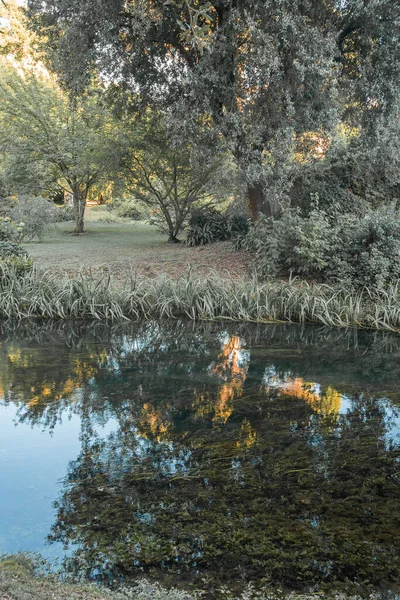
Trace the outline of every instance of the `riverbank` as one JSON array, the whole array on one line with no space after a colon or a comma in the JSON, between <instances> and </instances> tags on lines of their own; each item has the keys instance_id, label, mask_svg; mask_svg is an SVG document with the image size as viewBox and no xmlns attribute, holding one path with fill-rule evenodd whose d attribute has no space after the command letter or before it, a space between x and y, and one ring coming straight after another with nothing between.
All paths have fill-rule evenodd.
<instances>
[{"instance_id":1,"label":"riverbank","mask_svg":"<svg viewBox=\"0 0 400 600\"><path fill-rule=\"evenodd\" d=\"M47 319L60 320L67 319L128 320L132 321L167 318L187 318L193 320L228 320L240 322L274 323L279 322L304 324L313 323L333 327L354 327L396 332L400 332L400 288L396 285L383 290L365 288L359 291L350 291L345 287L311 283L303 280L260 282L255 279L222 278L216 273L206 278L197 278L190 270L177 278L162 276L156 278L148 277L139 277L134 274L122 281L109 276L83 275L71 278L40 269L34 265L21 270L21 266L5 262L0 265L0 318L21 320L32 319Z\"/></svg>"},{"instance_id":2,"label":"riverbank","mask_svg":"<svg viewBox=\"0 0 400 600\"><path fill-rule=\"evenodd\" d=\"M62 583L53 575L35 575L35 568L31 558L22 554L0 558L0 600L7 600L200 600L202 595L177 589L168 590L156 584L143 580L132 587L116 591L112 591L92 585L77 583ZM285 593L273 591L256 592L250 588L239 596L233 596L225 589L221 597L227 600L363 600L363 596L341 594L327 594L319 592L307 594ZM377 600L379 596L372 594L368 596L369 600Z\"/></svg>"}]
</instances>

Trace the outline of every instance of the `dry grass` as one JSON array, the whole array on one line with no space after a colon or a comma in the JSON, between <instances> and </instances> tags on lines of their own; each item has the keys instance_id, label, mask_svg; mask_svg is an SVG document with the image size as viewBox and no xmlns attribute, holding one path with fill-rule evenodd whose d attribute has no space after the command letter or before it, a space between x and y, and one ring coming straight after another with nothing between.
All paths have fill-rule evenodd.
<instances>
[{"instance_id":1,"label":"dry grass","mask_svg":"<svg viewBox=\"0 0 400 600\"><path fill-rule=\"evenodd\" d=\"M109 596L99 590L87 585L73 585L63 584L54 577L35 577L33 565L29 557L28 558L21 554L3 558L0 563L0 600L109 600Z\"/></svg>"}]
</instances>

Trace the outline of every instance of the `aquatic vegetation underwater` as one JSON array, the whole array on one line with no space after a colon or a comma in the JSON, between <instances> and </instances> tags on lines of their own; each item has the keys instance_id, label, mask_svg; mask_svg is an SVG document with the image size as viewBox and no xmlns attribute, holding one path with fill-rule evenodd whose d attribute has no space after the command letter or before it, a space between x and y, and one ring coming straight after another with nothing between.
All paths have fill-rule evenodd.
<instances>
[{"instance_id":1,"label":"aquatic vegetation underwater","mask_svg":"<svg viewBox=\"0 0 400 600\"><path fill-rule=\"evenodd\" d=\"M49 325L4 323L0 349L0 409L12 410L20 427L52 436L71 418L79 423L76 449L60 472L52 523L42 533L54 545L71 549L64 557L63 573L108 584L134 582L143 577L169 588L200 590L215 598L226 587L239 599L250 582L257 589L295 589L298 593L339 591L364 595L379 590L397 591L400 569L399 450L398 336L374 332L294 326L146 321L108 326L103 322L58 322ZM98 426L107 423L112 426L102 435Z\"/></svg>"}]
</instances>

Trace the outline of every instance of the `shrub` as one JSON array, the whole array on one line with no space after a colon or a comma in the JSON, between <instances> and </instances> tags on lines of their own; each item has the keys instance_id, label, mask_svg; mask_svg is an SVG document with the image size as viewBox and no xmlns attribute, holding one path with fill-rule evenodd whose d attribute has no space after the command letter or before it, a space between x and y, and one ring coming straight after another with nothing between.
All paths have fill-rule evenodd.
<instances>
[{"instance_id":1,"label":"shrub","mask_svg":"<svg viewBox=\"0 0 400 600\"><path fill-rule=\"evenodd\" d=\"M0 216L0 242L14 242L19 241L22 237L25 224L22 222L17 224L11 220L11 217L7 216Z\"/></svg>"},{"instance_id":2,"label":"shrub","mask_svg":"<svg viewBox=\"0 0 400 600\"><path fill-rule=\"evenodd\" d=\"M132 220L141 220L146 218L145 212L137 204L133 199L127 199L120 202L120 203L116 208L116 213L118 217L131 219Z\"/></svg>"},{"instance_id":3,"label":"shrub","mask_svg":"<svg viewBox=\"0 0 400 600\"><path fill-rule=\"evenodd\" d=\"M203 245L217 241L225 241L247 233L249 227L248 221L244 216L238 215L229 216L212 209L202 210L193 211L189 220L189 225L186 242L187 246L194 246Z\"/></svg>"},{"instance_id":4,"label":"shrub","mask_svg":"<svg viewBox=\"0 0 400 600\"><path fill-rule=\"evenodd\" d=\"M56 209L54 213L55 218L55 222L65 222L74 221L75 219L75 215L74 208L71 206L62 205L64 206L55 206Z\"/></svg>"},{"instance_id":5,"label":"shrub","mask_svg":"<svg viewBox=\"0 0 400 600\"><path fill-rule=\"evenodd\" d=\"M371 286L383 287L390 283L398 280L400 276L400 215L390 208L382 208L374 211L370 211L361 219L356 219L350 215L340 218L336 228L336 240L330 254L327 270L328 276L350 282L359 286Z\"/></svg>"},{"instance_id":6,"label":"shrub","mask_svg":"<svg viewBox=\"0 0 400 600\"><path fill-rule=\"evenodd\" d=\"M349 285L382 287L397 280L400 276L400 226L399 215L391 208L371 210L361 218L353 214L337 215L329 215L316 207L306 216L302 216L297 209L284 211L278 219L268 218L262 215L252 226L246 236L238 239L238 247L253 253L256 271L259 276L263 278L292 274L305 276L323 280L339 279Z\"/></svg>"},{"instance_id":7,"label":"shrub","mask_svg":"<svg viewBox=\"0 0 400 600\"><path fill-rule=\"evenodd\" d=\"M333 141L323 159L314 160L297 163L294 173L294 179L290 194L292 206L297 206L307 213L310 208L310 200L314 194L318 194L320 207L328 213L333 209L343 214L348 213L355 213L363 217L366 205L371 209L384 205L389 201L398 201L400 193L397 174L398 169L391 170L390 165L393 160L388 157L385 150L381 148L378 152L370 147L366 148L361 138L355 138L350 142L344 143L343 139L339 139Z\"/></svg>"},{"instance_id":8,"label":"shrub","mask_svg":"<svg viewBox=\"0 0 400 600\"><path fill-rule=\"evenodd\" d=\"M63 213L63 209L56 207L52 202L39 197L28 197L22 197L10 204L6 210L8 215L12 221L19 223L24 223L24 227L19 239L26 242L32 241L34 239L42 239L49 225L64 219L65 215L70 216L70 211Z\"/></svg>"},{"instance_id":9,"label":"shrub","mask_svg":"<svg viewBox=\"0 0 400 600\"><path fill-rule=\"evenodd\" d=\"M108 211L102 210L104 211L98 211L95 216L95 220L96 222L107 223L120 223L125 221L126 220L121 217L120 217L116 214Z\"/></svg>"},{"instance_id":10,"label":"shrub","mask_svg":"<svg viewBox=\"0 0 400 600\"><path fill-rule=\"evenodd\" d=\"M243 215L233 215L229 217L230 228L231 232L231 236L244 235L248 232L249 228L249 219Z\"/></svg>"},{"instance_id":11,"label":"shrub","mask_svg":"<svg viewBox=\"0 0 400 600\"><path fill-rule=\"evenodd\" d=\"M20 279L27 274L27 272L31 271L34 263L33 260L28 257L18 256L14 256L4 259L0 259L0 282L3 284L11 278L11 282L16 279Z\"/></svg>"},{"instance_id":12,"label":"shrub","mask_svg":"<svg viewBox=\"0 0 400 600\"><path fill-rule=\"evenodd\" d=\"M8 241L0 241L0 261L12 257L24 257L24 258L28 257L28 253L18 244L14 242Z\"/></svg>"},{"instance_id":13,"label":"shrub","mask_svg":"<svg viewBox=\"0 0 400 600\"><path fill-rule=\"evenodd\" d=\"M32 268L33 264L33 260L29 258L28 254L21 246L14 242L8 241L0 241L0 281L3 283L10 278L12 279L19 278Z\"/></svg>"},{"instance_id":14,"label":"shrub","mask_svg":"<svg viewBox=\"0 0 400 600\"><path fill-rule=\"evenodd\" d=\"M304 214L313 209L313 198L318 195L320 208L329 213L333 211L344 214L350 212L362 215L365 210L365 201L360 195L359 187L354 180L352 170L352 162L348 156L345 163L344 158L340 161L335 161L330 157L323 160L319 160L309 164L299 165L297 175L294 180L290 193L292 205L301 208Z\"/></svg>"},{"instance_id":15,"label":"shrub","mask_svg":"<svg viewBox=\"0 0 400 600\"><path fill-rule=\"evenodd\" d=\"M332 232L332 227L325 213L316 209L306 217L301 217L299 210L285 210L279 219L275 219L261 215L257 221L252 226L247 236L238 238L237 246L254 253L256 269L260 276L266 278L290 273L319 278L327 267L327 257L333 241Z\"/></svg>"}]
</instances>

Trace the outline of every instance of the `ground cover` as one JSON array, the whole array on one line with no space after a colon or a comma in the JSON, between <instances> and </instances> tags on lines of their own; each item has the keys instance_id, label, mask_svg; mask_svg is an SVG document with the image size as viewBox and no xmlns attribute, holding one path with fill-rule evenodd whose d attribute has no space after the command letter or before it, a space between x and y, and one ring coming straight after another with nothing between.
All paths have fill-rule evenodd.
<instances>
[{"instance_id":1,"label":"ground cover","mask_svg":"<svg viewBox=\"0 0 400 600\"><path fill-rule=\"evenodd\" d=\"M93 212L89 210L86 221L86 232L82 235L72 235L73 224L69 222L58 224L52 229L43 241L24 244L24 247L35 260L40 267L60 273L75 274L79 271L97 273L110 273L120 278L132 271L150 277L164 274L174 277L180 275L189 265L195 274L200 277L209 275L210 269L216 270L220 276L226 277L228 270L231 276L240 277L245 276L250 270L250 257L245 253L236 253L231 242L219 242L212 245L190 248L182 244L168 244L166 235L158 232L155 227L141 222L123 221L107 223L102 220L108 213L97 210Z\"/></svg>"},{"instance_id":2,"label":"ground cover","mask_svg":"<svg viewBox=\"0 0 400 600\"><path fill-rule=\"evenodd\" d=\"M351 292L344 286L332 286L297 280L260 282L256 279L222 278L217 274L198 278L189 271L174 279L168 276L148 277L133 276L122 280L97 275L68 278L28 265L21 273L19 266L5 262L0 265L1 292L0 297L0 317L16 319L54 319L139 320L169 318L185 318L210 321L225 320L266 323L280 322L301 323L317 323L332 327L356 327L400 332L400 290L398 285L390 286L386 290L370 288Z\"/></svg>"},{"instance_id":3,"label":"ground cover","mask_svg":"<svg viewBox=\"0 0 400 600\"><path fill-rule=\"evenodd\" d=\"M113 591L91 585L62 583L54 576L35 576L33 566L29 557L21 554L9 557L3 557L0 561L0 600L199 600L202 596L177 589L168 590L145 580L139 582L129 589ZM226 589L221 596L227 600L269 600L361 600L361 596L355 595L314 593L306 594L284 593L277 591L264 591L256 592L250 588L239 597L234 597ZM370 594L370 600L374 600L377 596Z\"/></svg>"}]
</instances>

